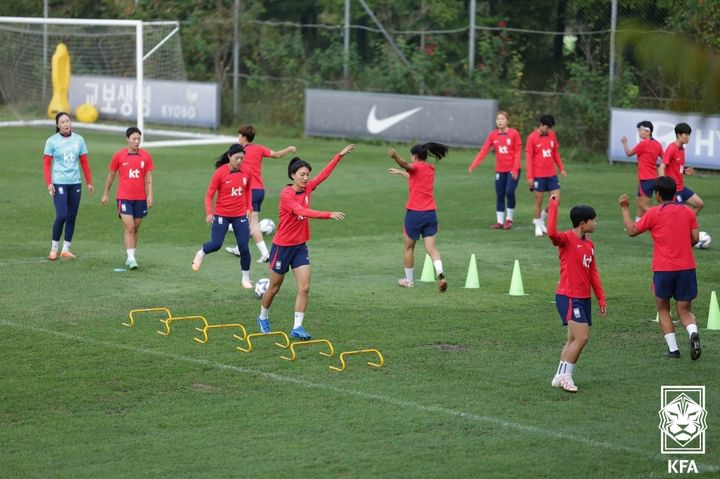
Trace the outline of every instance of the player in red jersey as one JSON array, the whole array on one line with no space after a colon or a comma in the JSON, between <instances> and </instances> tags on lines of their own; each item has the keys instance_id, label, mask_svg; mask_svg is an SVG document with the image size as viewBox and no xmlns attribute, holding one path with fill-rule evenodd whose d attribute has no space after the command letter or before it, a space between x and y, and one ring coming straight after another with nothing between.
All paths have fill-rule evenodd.
<instances>
[{"instance_id":1,"label":"player in red jersey","mask_svg":"<svg viewBox=\"0 0 720 479\"><path fill-rule=\"evenodd\" d=\"M490 228L497 229L510 229L512 226L516 201L515 192L518 182L521 165L522 140L518 131L508 126L508 114L504 111L498 111L496 115L496 129L490 132L482 148L468 168L469 175L480 164L492 148L496 158L495 173L496 207L496 222Z\"/></svg>"},{"instance_id":2,"label":"player in red jersey","mask_svg":"<svg viewBox=\"0 0 720 479\"><path fill-rule=\"evenodd\" d=\"M293 158L288 165L288 177L293 181L281 191L279 207L279 222L270 253L269 267L270 271L268 288L261 298L261 307L257 322L261 332L266 334L271 332L269 317L269 311L275 296L279 292L287 272L292 268L297 284L297 290L295 302L294 323L291 333L292 338L303 340L311 340L311 335L304 329L303 324L309 294L311 273L308 249L306 243L310 239L309 218L330 219L341 220L345 218L345 213L314 210L310 208L312 192L324 181L328 178L341 159L355 148L352 144L341 149L318 175L310 180L311 164L297 157Z\"/></svg>"},{"instance_id":3,"label":"player in red jersey","mask_svg":"<svg viewBox=\"0 0 720 479\"><path fill-rule=\"evenodd\" d=\"M414 249L417 240L422 236L426 252L431 257L438 280L439 290L444 293L447 289L447 281L444 274L441 256L435 245L435 236L438 230L438 223L433 190L434 186L435 166L426 162L428 154L435 157L438 161L447 155L448 147L441 144L429 142L424 144L416 144L411 148L412 162L409 163L400 157L394 149L389 150L389 155L403 170L391 168L389 172L403 175L408 178L409 195L406 205L406 212L403 231L404 235L404 259L405 277L398 280L399 286L408 288L414 286Z\"/></svg>"},{"instance_id":4,"label":"player in red jersey","mask_svg":"<svg viewBox=\"0 0 720 479\"><path fill-rule=\"evenodd\" d=\"M121 219L124 230L124 242L127 254L126 266L130 269L137 269L138 265L135 256L141 222L154 203L152 173L154 166L152 156L145 150L140 147L142 132L136 127L131 127L126 130L126 135L128 146L115 153L109 165L109 171L101 200L101 204L107 204L109 192L117 173L119 176L119 182L116 196L117 200L118 214Z\"/></svg>"},{"instance_id":5,"label":"player in red jersey","mask_svg":"<svg viewBox=\"0 0 720 479\"><path fill-rule=\"evenodd\" d=\"M677 185L677 191L675 196L677 203L684 203L691 207L697 216L704 205L703 200L693 191L684 185L684 175L693 175L695 170L691 167L685 167L685 150L684 146L688 144L692 130L690 126L686 123L680 123L675 126L676 141L668 145L663 155L663 161L659 168L659 176L669 176L674 179Z\"/></svg>"},{"instance_id":6,"label":"player in red jersey","mask_svg":"<svg viewBox=\"0 0 720 479\"><path fill-rule=\"evenodd\" d=\"M671 177L663 176L655 181L654 190L656 199L660 204L647 210L637 222L633 223L629 213L629 200L627 194L620 195L619 202L626 231L629 236L633 237L649 230L653 240L653 257L652 261L653 279L652 284L655 296L660 326L663 332L668 349L664 356L671 358L679 358L680 354L670 313L670 299L675 297L677 314L689 335L691 360L696 360L702 355L695 317L691 311L692 301L697 295L697 281L692 246L698 242L699 229L696 217L692 210L684 205L673 201L676 191L676 183Z\"/></svg>"},{"instance_id":7,"label":"player in red jersey","mask_svg":"<svg viewBox=\"0 0 720 479\"><path fill-rule=\"evenodd\" d=\"M192 263L192 268L195 272L200 270L205 255L220 249L228 229L232 225L240 255L240 261L242 273L241 286L246 289L253 288L250 279L250 252L248 247L249 233L248 214L252 209L250 192L252 185L251 177L241 169L244 155L244 147L239 144L233 144L216 162L216 170L211 178L205 198L206 222L212 225L211 238L196 254ZM213 199L217 193L217 198L213 209Z\"/></svg>"},{"instance_id":8,"label":"player in red jersey","mask_svg":"<svg viewBox=\"0 0 720 479\"><path fill-rule=\"evenodd\" d=\"M548 213L543 208L543 200L546 191L551 196L556 195L559 199L560 191L560 185L555 168L555 164L564 178L567 174L559 154L559 144L553 129L555 122L553 115L543 115L540 119L540 125L528 137L526 143L526 172L528 184L534 195L534 210L533 223L535 227L535 236L541 236L548 231L545 222Z\"/></svg>"},{"instance_id":9,"label":"player in red jersey","mask_svg":"<svg viewBox=\"0 0 720 479\"><path fill-rule=\"evenodd\" d=\"M591 206L581 205L573 207L570 212L573 228L565 232L557 231L557 222L559 199L555 194L550 196L547 232L549 238L559 250L560 268L560 278L556 292L556 306L564 326L568 326L566 342L561 353L559 366L551 383L552 387L560 387L569 392L578 392L572 377L574 368L585 345L589 338L589 330L592 323L591 312L591 288L596 297L600 308L600 316L605 317L607 310L606 300L595 259L594 243L585 236L595 231L597 222L595 210Z\"/></svg>"},{"instance_id":10,"label":"player in red jersey","mask_svg":"<svg viewBox=\"0 0 720 479\"><path fill-rule=\"evenodd\" d=\"M269 252L259 227L259 214L265 196L265 192L262 177L262 162L264 158L281 158L287 154L296 152L296 146L290 146L278 151L273 151L262 145L252 143L256 135L256 129L251 125L240 125L238 132L238 142L245 148L245 156L242 164L243 170L249 173L252 181L252 202L253 210L249 216L251 236L259 250L261 255L257 262L259 263L268 262ZM238 248L227 247L225 251L239 257Z\"/></svg>"},{"instance_id":11,"label":"player in red jersey","mask_svg":"<svg viewBox=\"0 0 720 479\"><path fill-rule=\"evenodd\" d=\"M636 221L643 215L650 205L650 199L653 195L653 190L654 182L658 175L657 171L658 157L662 160L663 152L662 145L656 140L652 136L654 128L650 121L642 121L637 124L637 129L640 140L633 149L629 149L627 139L624 135L621 139L626 156L630 156L637 155L638 188L636 202Z\"/></svg>"}]
</instances>

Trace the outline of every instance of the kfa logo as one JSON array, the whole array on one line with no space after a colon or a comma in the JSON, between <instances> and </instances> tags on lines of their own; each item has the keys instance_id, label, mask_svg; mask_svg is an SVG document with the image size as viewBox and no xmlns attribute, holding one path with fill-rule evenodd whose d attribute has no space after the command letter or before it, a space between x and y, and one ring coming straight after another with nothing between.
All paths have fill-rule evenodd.
<instances>
[{"instance_id":1,"label":"kfa logo","mask_svg":"<svg viewBox=\"0 0 720 479\"><path fill-rule=\"evenodd\" d=\"M705 404L705 386L661 386L661 407L659 411L660 421L659 428L661 432L661 454L705 454L705 432L707 428ZM668 473L699 473L695 461L682 459L683 460L668 460Z\"/></svg>"},{"instance_id":2,"label":"kfa logo","mask_svg":"<svg viewBox=\"0 0 720 479\"><path fill-rule=\"evenodd\" d=\"M507 154L509 150L507 146L499 146L498 149L498 153L503 154Z\"/></svg>"},{"instance_id":3,"label":"kfa logo","mask_svg":"<svg viewBox=\"0 0 720 479\"><path fill-rule=\"evenodd\" d=\"M551 158L551 154L552 150L550 149L543 149L541 150L543 158Z\"/></svg>"},{"instance_id":4,"label":"kfa logo","mask_svg":"<svg viewBox=\"0 0 720 479\"><path fill-rule=\"evenodd\" d=\"M139 169L130 169L129 171L128 169L129 177L129 178L133 179L139 179L139 175L140 171Z\"/></svg>"},{"instance_id":5,"label":"kfa logo","mask_svg":"<svg viewBox=\"0 0 720 479\"><path fill-rule=\"evenodd\" d=\"M241 196L242 194L242 187L239 187L235 188L231 188L231 196Z\"/></svg>"}]
</instances>

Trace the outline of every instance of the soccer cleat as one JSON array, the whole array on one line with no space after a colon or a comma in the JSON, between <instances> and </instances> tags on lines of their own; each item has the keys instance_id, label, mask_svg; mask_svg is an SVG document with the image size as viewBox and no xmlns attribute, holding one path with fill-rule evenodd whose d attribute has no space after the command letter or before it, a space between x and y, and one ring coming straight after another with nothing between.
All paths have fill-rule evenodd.
<instances>
[{"instance_id":1,"label":"soccer cleat","mask_svg":"<svg viewBox=\"0 0 720 479\"><path fill-rule=\"evenodd\" d=\"M57 250L51 250L48 256L48 258L50 261L54 261L57 259L58 255L58 254Z\"/></svg>"},{"instance_id":2,"label":"soccer cleat","mask_svg":"<svg viewBox=\"0 0 720 479\"><path fill-rule=\"evenodd\" d=\"M579 390L573 381L572 376L567 374L562 376L559 382L561 387L568 392L575 393Z\"/></svg>"},{"instance_id":3,"label":"soccer cleat","mask_svg":"<svg viewBox=\"0 0 720 479\"><path fill-rule=\"evenodd\" d=\"M669 358L681 358L680 351L678 350L674 351L668 351L662 354L666 357Z\"/></svg>"},{"instance_id":4,"label":"soccer cleat","mask_svg":"<svg viewBox=\"0 0 720 479\"><path fill-rule=\"evenodd\" d=\"M196 272L200 270L203 261L204 255L202 254L202 250L199 250L196 254L192 263L192 269Z\"/></svg>"},{"instance_id":5,"label":"soccer cleat","mask_svg":"<svg viewBox=\"0 0 720 479\"><path fill-rule=\"evenodd\" d=\"M697 333L692 333L690 337L690 350L691 360L695 361L700 358L701 354L701 348L699 336Z\"/></svg>"},{"instance_id":6,"label":"soccer cleat","mask_svg":"<svg viewBox=\"0 0 720 479\"><path fill-rule=\"evenodd\" d=\"M542 233L545 234L547 234L547 228L545 222L543 221L540 225Z\"/></svg>"},{"instance_id":7,"label":"soccer cleat","mask_svg":"<svg viewBox=\"0 0 720 479\"><path fill-rule=\"evenodd\" d=\"M400 286L406 288L410 288L414 287L414 282L408 280L404 278L402 278L398 280L399 287Z\"/></svg>"},{"instance_id":8,"label":"soccer cleat","mask_svg":"<svg viewBox=\"0 0 720 479\"><path fill-rule=\"evenodd\" d=\"M556 374L553 378L551 382L551 387L556 387L554 388L560 387L560 383L561 381L562 375L558 375Z\"/></svg>"},{"instance_id":9,"label":"soccer cleat","mask_svg":"<svg viewBox=\"0 0 720 479\"><path fill-rule=\"evenodd\" d=\"M270 333L271 332L269 319L261 319L259 316L257 319L257 323L259 327L261 333L266 334Z\"/></svg>"},{"instance_id":10,"label":"soccer cleat","mask_svg":"<svg viewBox=\"0 0 720 479\"><path fill-rule=\"evenodd\" d=\"M269 262L269 255L262 255L257 261L257 263L264 263Z\"/></svg>"},{"instance_id":11,"label":"soccer cleat","mask_svg":"<svg viewBox=\"0 0 720 479\"><path fill-rule=\"evenodd\" d=\"M508 230L512 228L513 221L509 219L506 219L502 227L504 228L502 229Z\"/></svg>"},{"instance_id":12,"label":"soccer cleat","mask_svg":"<svg viewBox=\"0 0 720 479\"><path fill-rule=\"evenodd\" d=\"M490 226L491 229L497 229L495 230L503 229L503 224L499 223L495 223Z\"/></svg>"},{"instance_id":13,"label":"soccer cleat","mask_svg":"<svg viewBox=\"0 0 720 479\"><path fill-rule=\"evenodd\" d=\"M240 257L239 249L236 245L236 247L226 247L225 250L226 252L235 256Z\"/></svg>"},{"instance_id":14,"label":"soccer cleat","mask_svg":"<svg viewBox=\"0 0 720 479\"><path fill-rule=\"evenodd\" d=\"M75 259L77 258L76 255L75 255L69 251L62 251L60 257L63 259Z\"/></svg>"},{"instance_id":15,"label":"soccer cleat","mask_svg":"<svg viewBox=\"0 0 720 479\"><path fill-rule=\"evenodd\" d=\"M439 291L442 293L446 292L448 287L448 284L446 279L444 273L440 273L438 276L438 283Z\"/></svg>"},{"instance_id":16,"label":"soccer cleat","mask_svg":"<svg viewBox=\"0 0 720 479\"><path fill-rule=\"evenodd\" d=\"M253 287L252 283L249 281L242 280L241 284L244 289L252 289Z\"/></svg>"},{"instance_id":17,"label":"soccer cleat","mask_svg":"<svg viewBox=\"0 0 720 479\"><path fill-rule=\"evenodd\" d=\"M542 237L543 235L543 231L541 225L536 223L535 226L535 236L538 237Z\"/></svg>"},{"instance_id":18,"label":"soccer cleat","mask_svg":"<svg viewBox=\"0 0 720 479\"><path fill-rule=\"evenodd\" d=\"M291 338L303 340L304 341L309 340L313 337L301 326L298 327L291 330Z\"/></svg>"},{"instance_id":19,"label":"soccer cleat","mask_svg":"<svg viewBox=\"0 0 720 479\"><path fill-rule=\"evenodd\" d=\"M126 262L126 267L131 270L138 269L138 264L136 260L134 259L128 259Z\"/></svg>"}]
</instances>

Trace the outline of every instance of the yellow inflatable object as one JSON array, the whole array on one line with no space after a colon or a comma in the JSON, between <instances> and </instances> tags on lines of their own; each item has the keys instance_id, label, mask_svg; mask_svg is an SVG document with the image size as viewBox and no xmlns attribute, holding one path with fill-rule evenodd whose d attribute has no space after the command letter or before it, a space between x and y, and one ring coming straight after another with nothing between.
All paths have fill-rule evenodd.
<instances>
[{"instance_id":1,"label":"yellow inflatable object","mask_svg":"<svg viewBox=\"0 0 720 479\"><path fill-rule=\"evenodd\" d=\"M75 114L76 119L81 122L86 123L94 123L98 119L99 113L96 107L88 103L84 103L77 107Z\"/></svg>"},{"instance_id":2,"label":"yellow inflatable object","mask_svg":"<svg viewBox=\"0 0 720 479\"><path fill-rule=\"evenodd\" d=\"M59 43L56 48L56 50L52 57L51 64L51 74L53 93L51 100L48 107L48 115L51 119L55 119L56 114L61 111L67 112L71 111L68 98L71 72L71 64L69 52L65 44Z\"/></svg>"}]
</instances>

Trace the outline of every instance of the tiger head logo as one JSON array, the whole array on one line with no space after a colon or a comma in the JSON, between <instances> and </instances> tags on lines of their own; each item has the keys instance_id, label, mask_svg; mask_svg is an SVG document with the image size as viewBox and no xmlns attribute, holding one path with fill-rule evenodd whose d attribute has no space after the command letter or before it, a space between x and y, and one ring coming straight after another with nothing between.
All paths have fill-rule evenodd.
<instances>
[{"instance_id":1,"label":"tiger head logo","mask_svg":"<svg viewBox=\"0 0 720 479\"><path fill-rule=\"evenodd\" d=\"M706 416L706 412L703 407L698 404L684 393L683 393L667 404L659 411L660 419L660 423L659 428L666 436L672 439L683 448L693 440L701 435L707 429Z\"/></svg>"}]
</instances>

